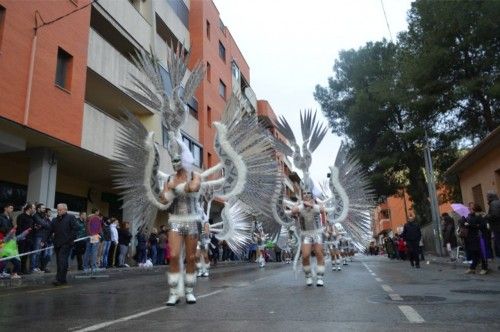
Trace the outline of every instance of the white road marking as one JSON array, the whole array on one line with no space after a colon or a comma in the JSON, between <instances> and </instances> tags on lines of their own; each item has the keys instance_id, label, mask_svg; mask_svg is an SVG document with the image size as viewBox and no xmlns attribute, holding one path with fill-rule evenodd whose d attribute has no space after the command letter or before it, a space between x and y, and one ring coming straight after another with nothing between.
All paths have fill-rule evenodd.
<instances>
[{"instance_id":1,"label":"white road marking","mask_svg":"<svg viewBox=\"0 0 500 332\"><path fill-rule=\"evenodd\" d=\"M377 275L376 274L372 272L373 273L369 273L373 276L376 277Z\"/></svg>"},{"instance_id":2,"label":"white road marking","mask_svg":"<svg viewBox=\"0 0 500 332\"><path fill-rule=\"evenodd\" d=\"M401 305L399 306L398 306L401 311L406 317L410 323L424 323L425 321L418 313L417 311L410 306L406 305Z\"/></svg>"},{"instance_id":3,"label":"white road marking","mask_svg":"<svg viewBox=\"0 0 500 332\"><path fill-rule=\"evenodd\" d=\"M170 307L164 306L159 307L148 310L131 315L123 317L118 319L97 324L81 329L74 331L79 332L96 331L115 324L131 320L140 317L169 308ZM207 297L221 292L224 290L218 290L213 292L201 295L197 297L198 299ZM68 330L73 330L72 328Z\"/></svg>"},{"instance_id":4,"label":"white road marking","mask_svg":"<svg viewBox=\"0 0 500 332\"><path fill-rule=\"evenodd\" d=\"M390 293L389 296L392 299L390 300L397 301L403 301L403 298L399 295L394 293Z\"/></svg>"},{"instance_id":5,"label":"white road marking","mask_svg":"<svg viewBox=\"0 0 500 332\"><path fill-rule=\"evenodd\" d=\"M384 290L385 291L389 293L393 293L394 292L392 288L388 285L385 285L385 284L381 286Z\"/></svg>"},{"instance_id":6,"label":"white road marking","mask_svg":"<svg viewBox=\"0 0 500 332\"><path fill-rule=\"evenodd\" d=\"M375 280L379 282L383 282L384 281L380 278L375 278Z\"/></svg>"}]
</instances>

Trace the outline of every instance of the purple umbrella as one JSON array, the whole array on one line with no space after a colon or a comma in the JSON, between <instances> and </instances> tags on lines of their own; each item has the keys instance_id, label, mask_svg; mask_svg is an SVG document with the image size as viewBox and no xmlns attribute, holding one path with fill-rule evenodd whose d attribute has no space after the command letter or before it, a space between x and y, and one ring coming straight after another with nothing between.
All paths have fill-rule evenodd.
<instances>
[{"instance_id":1,"label":"purple umbrella","mask_svg":"<svg viewBox=\"0 0 500 332\"><path fill-rule=\"evenodd\" d=\"M468 207L462 204L458 203L452 203L451 206L453 211L462 217L466 217L469 215L470 211Z\"/></svg>"}]
</instances>

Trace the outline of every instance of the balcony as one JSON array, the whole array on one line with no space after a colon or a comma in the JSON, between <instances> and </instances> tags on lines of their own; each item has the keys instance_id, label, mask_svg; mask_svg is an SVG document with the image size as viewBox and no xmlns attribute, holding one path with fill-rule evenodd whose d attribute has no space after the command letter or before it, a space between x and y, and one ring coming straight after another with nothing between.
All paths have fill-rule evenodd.
<instances>
[{"instance_id":1,"label":"balcony","mask_svg":"<svg viewBox=\"0 0 500 332\"><path fill-rule=\"evenodd\" d=\"M117 121L92 105L85 103L84 108L83 122L81 147L96 154L103 156L109 159L113 159L114 144L118 129L120 125Z\"/></svg>"},{"instance_id":2,"label":"balcony","mask_svg":"<svg viewBox=\"0 0 500 332\"><path fill-rule=\"evenodd\" d=\"M86 99L103 109L110 110L115 110L121 108L126 108L136 113L143 114L153 114L154 112L125 93L124 87L135 89L129 75L132 74L137 77L146 85L152 86L148 79L123 55L110 44L98 33L94 30L90 28L88 55L88 67L92 72L88 73Z\"/></svg>"},{"instance_id":3,"label":"balcony","mask_svg":"<svg viewBox=\"0 0 500 332\"><path fill-rule=\"evenodd\" d=\"M186 50L190 50L190 35L186 22L183 22L177 14L171 4L167 0L153 1L154 10L156 14L156 32L161 35L164 40L175 41L181 42ZM183 6L188 7L184 4L179 2L177 7ZM180 15L185 18L184 15Z\"/></svg>"},{"instance_id":4,"label":"balcony","mask_svg":"<svg viewBox=\"0 0 500 332\"><path fill-rule=\"evenodd\" d=\"M103 0L99 0L97 4L94 4L95 8L101 11L104 10L112 20L116 21L123 32L127 33L141 46L146 50L150 50L151 26L149 22L145 19L129 1Z\"/></svg>"}]
</instances>

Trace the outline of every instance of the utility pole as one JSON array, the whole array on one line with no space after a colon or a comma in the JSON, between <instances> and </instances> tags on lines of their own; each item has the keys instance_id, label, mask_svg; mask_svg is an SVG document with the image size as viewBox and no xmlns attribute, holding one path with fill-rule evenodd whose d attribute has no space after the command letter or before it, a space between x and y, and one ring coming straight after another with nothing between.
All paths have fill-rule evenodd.
<instances>
[{"instance_id":1,"label":"utility pole","mask_svg":"<svg viewBox=\"0 0 500 332\"><path fill-rule=\"evenodd\" d=\"M425 167L427 182L429 196L430 200L433 229L436 254L440 256L443 256L441 241L441 231L440 224L439 207L437 199L437 194L433 168L432 160L427 132L425 130L425 146L424 151Z\"/></svg>"}]
</instances>

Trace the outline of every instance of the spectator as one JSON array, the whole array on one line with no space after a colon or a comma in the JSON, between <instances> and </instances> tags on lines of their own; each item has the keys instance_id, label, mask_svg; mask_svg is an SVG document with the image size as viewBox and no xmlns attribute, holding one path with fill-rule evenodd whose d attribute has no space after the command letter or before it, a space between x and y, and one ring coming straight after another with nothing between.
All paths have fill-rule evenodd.
<instances>
[{"instance_id":1,"label":"spectator","mask_svg":"<svg viewBox=\"0 0 500 332\"><path fill-rule=\"evenodd\" d=\"M20 270L20 261L17 243L18 241L22 241L31 231L31 227L16 236L16 228L12 228L6 235L1 237L0 242L0 258L13 257L7 261L12 263L13 267L12 272L10 276L11 279L19 279L21 278L18 274ZM1 277L7 277L10 275L3 271Z\"/></svg>"},{"instance_id":2,"label":"spectator","mask_svg":"<svg viewBox=\"0 0 500 332\"><path fill-rule=\"evenodd\" d=\"M481 206L475 203L473 206L472 212L467 218L464 225L468 230L467 235L465 238L466 247L471 257L472 262L469 268L466 272L467 274L471 274L475 273L476 268L480 259L481 261L482 268L479 274L483 275L488 272L488 267L486 257L486 252L482 253L481 246L481 235L486 229L486 223L485 218L481 215L482 210Z\"/></svg>"},{"instance_id":3,"label":"spectator","mask_svg":"<svg viewBox=\"0 0 500 332\"><path fill-rule=\"evenodd\" d=\"M416 268L420 268L420 261L418 253L419 247L419 243L421 239L421 233L420 226L416 223L414 218L410 218L404 226L403 230L402 237L406 242L407 250L411 266L415 266Z\"/></svg>"},{"instance_id":4,"label":"spectator","mask_svg":"<svg viewBox=\"0 0 500 332\"><path fill-rule=\"evenodd\" d=\"M72 258L77 257L78 270L84 270L84 255L86 251L87 244L87 240L82 240L74 243L73 247ZM83 211L79 213L79 218L76 219L76 223L77 227L76 235L77 239L82 238L87 236L87 224L86 226L87 220L87 213Z\"/></svg>"},{"instance_id":5,"label":"spectator","mask_svg":"<svg viewBox=\"0 0 500 332\"><path fill-rule=\"evenodd\" d=\"M23 209L23 213L18 216L17 219L16 235L19 235L28 229L31 229L33 226L33 217L32 217L35 212L35 206L32 202L28 202ZM17 242L18 248L20 254L26 253L32 250L33 246L33 240L31 234L28 234L27 236ZM26 255L21 257L21 274L29 274L30 271L27 265L28 263L28 256Z\"/></svg>"},{"instance_id":6,"label":"spectator","mask_svg":"<svg viewBox=\"0 0 500 332\"><path fill-rule=\"evenodd\" d=\"M216 266L219 258L220 253L219 250L219 242L215 235L211 234L210 237L211 237L211 241L209 249L211 253L211 256L210 256L212 263L213 266Z\"/></svg>"},{"instance_id":7,"label":"spectator","mask_svg":"<svg viewBox=\"0 0 500 332\"><path fill-rule=\"evenodd\" d=\"M127 222L123 222L121 226L118 230L118 240L120 248L119 253L119 259L118 261L119 267L127 267L129 266L125 264L125 259L128 252L128 250L132 236L129 230L129 223Z\"/></svg>"},{"instance_id":8,"label":"spectator","mask_svg":"<svg viewBox=\"0 0 500 332\"><path fill-rule=\"evenodd\" d=\"M42 228L41 234L44 241L41 245L42 248L47 248L41 254L41 262L40 269L46 273L50 273L50 271L47 267L48 263L50 262L53 251L52 247L52 241L49 237L49 233L51 228L52 221L51 214L51 208L45 208L45 213L44 217L45 221L45 227ZM45 239L50 239L46 242Z\"/></svg>"},{"instance_id":9,"label":"spectator","mask_svg":"<svg viewBox=\"0 0 500 332\"><path fill-rule=\"evenodd\" d=\"M110 224L113 220L107 219L103 222L102 232L103 248L102 246L101 267L103 268L107 268L108 266L108 258L111 246L111 228Z\"/></svg>"},{"instance_id":10,"label":"spectator","mask_svg":"<svg viewBox=\"0 0 500 332\"><path fill-rule=\"evenodd\" d=\"M406 259L406 255L407 249L406 244L403 238L401 236L398 240L398 246L399 258L400 256L401 260L405 260Z\"/></svg>"},{"instance_id":11,"label":"spectator","mask_svg":"<svg viewBox=\"0 0 500 332\"><path fill-rule=\"evenodd\" d=\"M419 242L419 251L420 259L421 261L425 261L424 250L424 245L422 237Z\"/></svg>"},{"instance_id":12,"label":"spectator","mask_svg":"<svg viewBox=\"0 0 500 332\"><path fill-rule=\"evenodd\" d=\"M32 250L37 251L41 249L41 244L43 241L43 228L49 225L45 225L45 207L43 203L38 203L35 207L35 212L32 217L33 219L33 230L32 232L33 246ZM30 261L31 268L31 272L43 272L39 269L41 253L40 252L36 252L31 254Z\"/></svg>"},{"instance_id":13,"label":"spectator","mask_svg":"<svg viewBox=\"0 0 500 332\"><path fill-rule=\"evenodd\" d=\"M76 235L77 226L75 217L67 213L67 204L61 203L57 205L57 217L52 221L51 228L48 235L53 235L54 239L53 242L56 255L57 269L56 281L53 282L54 286L59 286L67 284L68 261L71 248Z\"/></svg>"},{"instance_id":14,"label":"spectator","mask_svg":"<svg viewBox=\"0 0 500 332\"><path fill-rule=\"evenodd\" d=\"M93 271L97 270L97 251L102 230L102 220L99 209L94 208L91 215L87 218L86 227L86 232L89 237L86 241L86 246L84 259L83 264L84 271Z\"/></svg>"},{"instance_id":15,"label":"spectator","mask_svg":"<svg viewBox=\"0 0 500 332\"><path fill-rule=\"evenodd\" d=\"M487 192L487 199L489 207L487 216L486 217L490 225L492 234L493 232L494 240L494 250L497 257L500 257L500 201L497 194L493 192ZM500 271L500 264L498 268Z\"/></svg>"},{"instance_id":16,"label":"spectator","mask_svg":"<svg viewBox=\"0 0 500 332\"><path fill-rule=\"evenodd\" d=\"M136 252L137 258L137 262L139 266L144 266L142 265L146 262L147 254L147 241L146 237L143 232L141 228L136 235L137 243Z\"/></svg>"},{"instance_id":17,"label":"spectator","mask_svg":"<svg viewBox=\"0 0 500 332\"><path fill-rule=\"evenodd\" d=\"M150 235L148 240L149 256L150 259L153 264L156 264L158 251L158 232L156 228L153 228L152 232Z\"/></svg>"},{"instance_id":18,"label":"spectator","mask_svg":"<svg viewBox=\"0 0 500 332\"><path fill-rule=\"evenodd\" d=\"M13 204L8 203L3 206L3 212L0 216L0 243L1 243L0 247L6 243L2 241L8 233L12 230L13 226L12 217L12 213L14 209ZM5 272L5 266L6 264L4 260L3 262L0 262L0 278L7 277L11 276ZM20 267L20 264L17 266Z\"/></svg>"},{"instance_id":19,"label":"spectator","mask_svg":"<svg viewBox=\"0 0 500 332\"><path fill-rule=\"evenodd\" d=\"M167 226L163 225L160 227L160 231L158 235L158 258L156 264L161 265L165 265L166 254L167 244L167 234L166 227Z\"/></svg>"},{"instance_id":20,"label":"spectator","mask_svg":"<svg viewBox=\"0 0 500 332\"><path fill-rule=\"evenodd\" d=\"M118 249L118 229L117 231L118 224L118 220L115 218L111 218L110 228L111 240L111 245L109 250L108 261L108 267L116 267L116 256Z\"/></svg>"},{"instance_id":21,"label":"spectator","mask_svg":"<svg viewBox=\"0 0 500 332\"><path fill-rule=\"evenodd\" d=\"M4 236L9 233L12 228L14 227L13 224L12 214L14 210L14 208L13 204L9 203L8 203L3 206L3 212L0 216L0 231Z\"/></svg>"},{"instance_id":22,"label":"spectator","mask_svg":"<svg viewBox=\"0 0 500 332\"><path fill-rule=\"evenodd\" d=\"M449 255L451 261L455 261L456 257L454 255L454 251L457 246L457 241L455 228L455 224L453 218L447 213L443 213L442 216L443 225L442 230L443 241L443 245L446 249Z\"/></svg>"}]
</instances>

